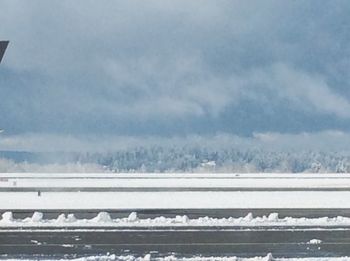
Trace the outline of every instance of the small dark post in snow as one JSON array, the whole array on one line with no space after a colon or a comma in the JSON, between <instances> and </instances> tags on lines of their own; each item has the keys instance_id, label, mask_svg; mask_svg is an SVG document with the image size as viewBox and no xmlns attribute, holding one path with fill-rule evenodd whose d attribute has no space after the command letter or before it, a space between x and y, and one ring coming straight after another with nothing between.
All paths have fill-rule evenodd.
<instances>
[{"instance_id":1,"label":"small dark post in snow","mask_svg":"<svg viewBox=\"0 0 350 261\"><path fill-rule=\"evenodd\" d=\"M41 195L41 191L39 189L37 193L38 197L42 196Z\"/></svg>"}]
</instances>

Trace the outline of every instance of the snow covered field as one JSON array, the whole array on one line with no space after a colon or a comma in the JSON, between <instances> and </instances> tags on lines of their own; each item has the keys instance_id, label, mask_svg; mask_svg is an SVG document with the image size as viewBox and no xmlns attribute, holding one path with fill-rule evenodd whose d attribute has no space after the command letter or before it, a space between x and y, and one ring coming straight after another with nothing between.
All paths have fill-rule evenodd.
<instances>
[{"instance_id":1,"label":"snow covered field","mask_svg":"<svg viewBox=\"0 0 350 261\"><path fill-rule=\"evenodd\" d=\"M0 209L4 210L23 209L41 210L46 209L122 209L126 210L141 209L173 209L190 208L194 209L207 208L240 208L244 209L253 208L350 208L350 175L344 174L187 174L104 174L100 173L92 174L35 174L31 173L13 174L0 174ZM97 190L88 192L83 190L85 188L94 188ZM49 191L51 188L58 188L62 191ZM39 198L37 191L44 188ZM75 188L75 191L64 190L68 188ZM113 188L113 191L108 191L108 188ZM198 188L203 188L199 192Z\"/></svg>"},{"instance_id":2,"label":"snow covered field","mask_svg":"<svg viewBox=\"0 0 350 261\"><path fill-rule=\"evenodd\" d=\"M275 209L284 208L350 208L350 192L316 192L312 191L304 192L284 191L272 192L236 192L42 192L39 198L36 192L0 192L0 209L4 210L25 209L35 210L54 209L122 209L126 210L141 209L179 209L186 208L190 209L227 208L240 208L244 209L255 208L271 208Z\"/></svg>"}]
</instances>

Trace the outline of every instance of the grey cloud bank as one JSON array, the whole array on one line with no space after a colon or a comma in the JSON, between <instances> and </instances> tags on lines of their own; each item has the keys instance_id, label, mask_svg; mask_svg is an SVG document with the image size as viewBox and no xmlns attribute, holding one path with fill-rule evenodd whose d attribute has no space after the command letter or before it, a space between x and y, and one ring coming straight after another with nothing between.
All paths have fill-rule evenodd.
<instances>
[{"instance_id":1,"label":"grey cloud bank","mask_svg":"<svg viewBox=\"0 0 350 261\"><path fill-rule=\"evenodd\" d=\"M2 149L26 148L36 150L35 145L19 143L29 136L38 139L36 144L53 144L56 137L63 137L67 145L81 147L81 142L66 142L72 137L79 137L86 142L104 137L148 137L168 139L172 137L215 136L221 133L231 136L247 136L256 141L256 133L281 133L273 135L308 135L333 137L333 133L346 133L350 131L350 93L349 88L350 48L348 43L350 39L350 3L346 1L193 1L52 1L36 0L28 2L13 0L0 0L0 38L11 40L11 44L0 68L0 127L7 130L0 143ZM108 149L108 143L100 147Z\"/></svg>"},{"instance_id":2,"label":"grey cloud bank","mask_svg":"<svg viewBox=\"0 0 350 261\"><path fill-rule=\"evenodd\" d=\"M144 136L114 136L108 135L98 136L94 135L81 137L64 135L44 134L28 134L14 135L3 137L0 141L0 147L6 151L57 152L84 152L113 153L119 151L133 151L142 148L150 150L160 147L169 148L183 148L191 149L200 148L209 149L215 151L234 149L239 150L256 150L281 152L286 151L320 151L332 153L337 151L350 155L348 145L350 141L350 134L338 131L323 131L325 132L291 134L269 133L253 133L253 137L245 137L221 133L214 135L189 135L185 137L173 136L174 137Z\"/></svg>"}]
</instances>

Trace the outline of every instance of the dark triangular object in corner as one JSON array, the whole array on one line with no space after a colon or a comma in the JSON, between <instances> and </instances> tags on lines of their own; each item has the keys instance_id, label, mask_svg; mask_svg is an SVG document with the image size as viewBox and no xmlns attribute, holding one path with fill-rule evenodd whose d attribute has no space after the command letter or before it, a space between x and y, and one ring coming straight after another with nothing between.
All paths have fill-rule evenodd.
<instances>
[{"instance_id":1,"label":"dark triangular object in corner","mask_svg":"<svg viewBox=\"0 0 350 261\"><path fill-rule=\"evenodd\" d=\"M3 57L6 49L9 43L9 41L0 41L0 64L1 62Z\"/></svg>"}]
</instances>

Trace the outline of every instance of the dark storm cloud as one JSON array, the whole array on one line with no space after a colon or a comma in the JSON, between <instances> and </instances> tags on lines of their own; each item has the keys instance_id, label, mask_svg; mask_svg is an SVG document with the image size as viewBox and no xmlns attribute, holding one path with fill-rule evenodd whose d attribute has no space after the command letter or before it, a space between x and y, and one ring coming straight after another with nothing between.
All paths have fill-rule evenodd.
<instances>
[{"instance_id":1,"label":"dark storm cloud","mask_svg":"<svg viewBox=\"0 0 350 261\"><path fill-rule=\"evenodd\" d=\"M350 128L349 56L350 24L349 14L350 5L347 1L130 1L30 1L0 0L0 38L12 40L0 71L0 124L9 134L34 133L89 135L152 135L170 136L200 134L207 135L223 132L231 134L250 135L260 132L279 132L283 133L318 132L334 129L347 132Z\"/></svg>"}]
</instances>

